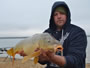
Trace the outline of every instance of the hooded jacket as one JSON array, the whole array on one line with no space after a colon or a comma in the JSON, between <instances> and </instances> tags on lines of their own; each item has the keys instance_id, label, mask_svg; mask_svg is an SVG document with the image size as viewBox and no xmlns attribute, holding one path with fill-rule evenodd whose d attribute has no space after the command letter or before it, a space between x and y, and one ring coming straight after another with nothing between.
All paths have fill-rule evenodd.
<instances>
[{"instance_id":1,"label":"hooded jacket","mask_svg":"<svg viewBox=\"0 0 90 68\"><path fill-rule=\"evenodd\" d=\"M85 32L83 29L75 25L71 24L71 16L70 11L66 3L61 1L58 1L57 3L56 1L52 7L51 16L50 17L50 21L49 28L44 31L45 32L49 33L53 36L58 40L59 40L61 44L62 44L64 49L63 52L63 56L64 56L66 60L66 64L64 68L85 68L85 63L86 53L87 39ZM53 15L53 14L55 10L58 6L62 6L66 8L67 12L67 20L61 31L56 31L56 26L54 22ZM44 62L40 63L42 64L46 63L47 65L47 67L45 68L58 68L58 67L53 67L55 66L51 67L50 67L50 63L48 62ZM62 68L60 66L59 68Z\"/></svg>"}]
</instances>

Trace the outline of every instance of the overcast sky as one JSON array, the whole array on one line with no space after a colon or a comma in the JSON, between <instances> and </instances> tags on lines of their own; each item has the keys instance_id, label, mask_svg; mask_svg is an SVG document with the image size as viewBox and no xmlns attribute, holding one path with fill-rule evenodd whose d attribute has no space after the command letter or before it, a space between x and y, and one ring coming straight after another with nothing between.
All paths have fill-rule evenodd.
<instances>
[{"instance_id":1,"label":"overcast sky","mask_svg":"<svg viewBox=\"0 0 90 68\"><path fill-rule=\"evenodd\" d=\"M51 11L51 8L54 2L57 1L65 1L68 5L71 11L71 19L72 23L77 25L81 27L86 31L87 35L89 35L90 33L90 0L0 0L0 37L9 36L30 36L36 33L41 33L46 29L48 28L49 23L49 19Z\"/></svg>"}]
</instances>

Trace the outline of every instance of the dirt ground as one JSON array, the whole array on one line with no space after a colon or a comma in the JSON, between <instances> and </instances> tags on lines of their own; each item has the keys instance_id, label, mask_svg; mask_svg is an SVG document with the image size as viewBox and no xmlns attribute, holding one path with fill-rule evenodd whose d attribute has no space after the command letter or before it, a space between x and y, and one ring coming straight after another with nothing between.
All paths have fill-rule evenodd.
<instances>
[{"instance_id":1,"label":"dirt ground","mask_svg":"<svg viewBox=\"0 0 90 68\"><path fill-rule=\"evenodd\" d=\"M14 66L12 67L12 64L11 59L0 58L0 68L40 68L44 68L45 66L46 65L34 64L33 61L28 61L24 63L23 62L22 64L20 59L16 59L14 63ZM86 68L90 68L90 64L86 64Z\"/></svg>"}]
</instances>

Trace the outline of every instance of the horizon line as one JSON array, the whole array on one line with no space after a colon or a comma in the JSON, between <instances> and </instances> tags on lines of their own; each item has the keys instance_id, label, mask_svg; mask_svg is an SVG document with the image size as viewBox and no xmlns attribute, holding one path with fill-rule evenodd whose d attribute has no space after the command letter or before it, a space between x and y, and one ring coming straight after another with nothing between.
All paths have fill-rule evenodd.
<instances>
[{"instance_id":1,"label":"horizon line","mask_svg":"<svg viewBox=\"0 0 90 68\"><path fill-rule=\"evenodd\" d=\"M19 38L17 39L22 38L27 38L31 36L25 36L17 37L19 36L13 37L15 36L11 37L5 37L7 36L3 37L0 37L0 39L15 39ZM90 37L90 35L87 35L87 37Z\"/></svg>"}]
</instances>

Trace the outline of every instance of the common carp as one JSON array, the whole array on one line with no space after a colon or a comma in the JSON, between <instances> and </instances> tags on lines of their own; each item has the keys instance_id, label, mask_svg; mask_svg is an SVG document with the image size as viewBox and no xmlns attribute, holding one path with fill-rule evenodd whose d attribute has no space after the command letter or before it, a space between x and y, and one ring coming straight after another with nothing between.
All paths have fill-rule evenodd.
<instances>
[{"instance_id":1,"label":"common carp","mask_svg":"<svg viewBox=\"0 0 90 68\"><path fill-rule=\"evenodd\" d=\"M59 41L58 41L52 36L48 33L42 33L40 34L36 34L31 37L28 38L21 41L15 45L16 46L12 48L7 51L7 54L11 56L13 56L13 62L14 64L14 59L16 54L17 54L21 51L23 50L24 52L27 56L24 56L23 60L22 61L23 63L29 59L32 58L34 58L34 63L36 64L38 61L38 57L41 53L41 50L34 51L38 48L46 50L50 50L54 52L56 52L57 48L59 47L62 52L63 48Z\"/></svg>"}]
</instances>

